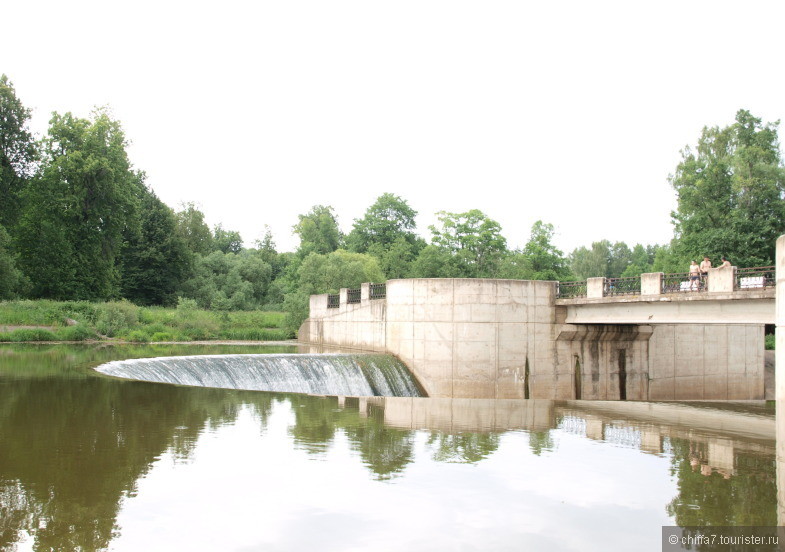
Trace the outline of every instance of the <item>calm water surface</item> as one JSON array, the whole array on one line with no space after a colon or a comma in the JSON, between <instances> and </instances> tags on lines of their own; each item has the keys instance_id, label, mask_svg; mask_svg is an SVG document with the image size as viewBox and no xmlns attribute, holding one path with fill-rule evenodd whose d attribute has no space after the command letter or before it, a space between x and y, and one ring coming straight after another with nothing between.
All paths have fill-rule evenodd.
<instances>
[{"instance_id":1,"label":"calm water surface","mask_svg":"<svg viewBox=\"0 0 785 552\"><path fill-rule=\"evenodd\" d=\"M159 346L0 346L0 550L323 550L518 550L659 550L662 525L777 525L774 410L763 403L740 406L697 404L459 400L408 398L346 398L194 388L112 379L90 370L102 362L121 358L226 353L295 352L294 348Z\"/></svg>"}]
</instances>

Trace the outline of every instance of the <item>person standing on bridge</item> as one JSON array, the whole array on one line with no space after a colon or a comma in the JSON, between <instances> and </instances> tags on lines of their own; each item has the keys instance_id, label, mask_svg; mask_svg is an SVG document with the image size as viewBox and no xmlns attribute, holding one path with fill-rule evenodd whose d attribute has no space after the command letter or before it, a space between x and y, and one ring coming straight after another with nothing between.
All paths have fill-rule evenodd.
<instances>
[{"instance_id":1,"label":"person standing on bridge","mask_svg":"<svg viewBox=\"0 0 785 552\"><path fill-rule=\"evenodd\" d=\"M700 275L701 271L699 266L695 260L692 260L689 270L690 286L690 291L697 291L700 286Z\"/></svg>"},{"instance_id":2,"label":"person standing on bridge","mask_svg":"<svg viewBox=\"0 0 785 552\"><path fill-rule=\"evenodd\" d=\"M712 264L708 256L704 256L703 260L700 264L701 280L701 284L704 288L707 282L708 272L712 268Z\"/></svg>"},{"instance_id":3,"label":"person standing on bridge","mask_svg":"<svg viewBox=\"0 0 785 552\"><path fill-rule=\"evenodd\" d=\"M720 266L720 268L728 267L732 265L731 264L729 260L724 256L721 257L721 258L723 262L722 263Z\"/></svg>"}]
</instances>

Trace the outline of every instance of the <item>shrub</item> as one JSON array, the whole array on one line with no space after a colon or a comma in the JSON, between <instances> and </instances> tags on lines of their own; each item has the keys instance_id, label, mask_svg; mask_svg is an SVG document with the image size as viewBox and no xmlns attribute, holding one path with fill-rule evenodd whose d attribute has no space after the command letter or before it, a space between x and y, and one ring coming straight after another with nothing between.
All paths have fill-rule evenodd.
<instances>
[{"instance_id":1,"label":"shrub","mask_svg":"<svg viewBox=\"0 0 785 552\"><path fill-rule=\"evenodd\" d=\"M156 332L152 334L151 341L155 342L174 341L173 337L170 333L164 332Z\"/></svg>"},{"instance_id":2,"label":"shrub","mask_svg":"<svg viewBox=\"0 0 785 552\"><path fill-rule=\"evenodd\" d=\"M146 343L150 342L150 336L145 332L141 330L133 330L128 336L127 340L132 342L141 343Z\"/></svg>"},{"instance_id":3,"label":"shrub","mask_svg":"<svg viewBox=\"0 0 785 552\"><path fill-rule=\"evenodd\" d=\"M10 333L11 341L57 341L57 336L51 331L43 329L17 329Z\"/></svg>"},{"instance_id":4,"label":"shrub","mask_svg":"<svg viewBox=\"0 0 785 552\"><path fill-rule=\"evenodd\" d=\"M96 329L101 333L110 337L115 336L122 331L133 326L138 323L138 314L139 308L127 301L105 303L104 305L99 305L98 310L96 324Z\"/></svg>"},{"instance_id":5,"label":"shrub","mask_svg":"<svg viewBox=\"0 0 785 552\"><path fill-rule=\"evenodd\" d=\"M56 333L58 339L64 341L82 341L96 338L96 333L84 325L80 324L75 326L66 327L58 330Z\"/></svg>"},{"instance_id":6,"label":"shrub","mask_svg":"<svg viewBox=\"0 0 785 552\"><path fill-rule=\"evenodd\" d=\"M178 311L195 311L198 307L196 300L188 298L182 297L178 297L178 303L176 307Z\"/></svg>"},{"instance_id":7,"label":"shrub","mask_svg":"<svg viewBox=\"0 0 785 552\"><path fill-rule=\"evenodd\" d=\"M775 335L771 334L769 335L765 335L765 349L768 350L775 350L775 344L776 342Z\"/></svg>"},{"instance_id":8,"label":"shrub","mask_svg":"<svg viewBox=\"0 0 785 552\"><path fill-rule=\"evenodd\" d=\"M285 329L255 328L234 328L221 332L221 337L226 339L235 340L260 341L266 341L283 340L288 339L290 334Z\"/></svg>"}]
</instances>

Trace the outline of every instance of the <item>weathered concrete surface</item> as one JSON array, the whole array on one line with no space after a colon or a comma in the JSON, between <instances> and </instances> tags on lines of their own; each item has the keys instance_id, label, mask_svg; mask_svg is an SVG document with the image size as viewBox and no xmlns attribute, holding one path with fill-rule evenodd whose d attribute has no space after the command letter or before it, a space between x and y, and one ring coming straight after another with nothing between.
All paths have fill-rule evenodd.
<instances>
[{"instance_id":1,"label":"weathered concrete surface","mask_svg":"<svg viewBox=\"0 0 785 552\"><path fill-rule=\"evenodd\" d=\"M775 289L767 289L758 291L745 291L714 293L700 293L676 295L630 296L595 298L557 299L556 304L565 310L565 322L573 324L701 324L775 324Z\"/></svg>"},{"instance_id":2,"label":"weathered concrete surface","mask_svg":"<svg viewBox=\"0 0 785 552\"><path fill-rule=\"evenodd\" d=\"M656 314L632 325L624 315L591 316L592 323L570 314L570 308L626 309L630 305L652 306L652 302L607 298L601 300L585 299L571 305L555 298L555 282L475 279L409 279L388 281L386 299L370 301L364 284L362 302L328 309L326 295L312 296L310 316L300 330L300 341L395 354L408 365L430 397L573 399L629 399L633 400L724 399L759 400L764 398L764 325L756 317L747 318L755 323L719 323L724 315L735 321L725 304L745 305L751 309L773 300L773 291L747 291L744 300L732 293L715 295L712 299L686 299L657 302L675 307L700 302L704 311L712 314L710 324L671 322L672 318Z\"/></svg>"},{"instance_id":3,"label":"weathered concrete surface","mask_svg":"<svg viewBox=\"0 0 785 552\"><path fill-rule=\"evenodd\" d=\"M778 237L776 248L776 280L777 298L776 302L775 357L776 391L775 395L777 400L776 417L777 436L776 441L776 470L778 506L778 525L785 525L785 235Z\"/></svg>"}]
</instances>

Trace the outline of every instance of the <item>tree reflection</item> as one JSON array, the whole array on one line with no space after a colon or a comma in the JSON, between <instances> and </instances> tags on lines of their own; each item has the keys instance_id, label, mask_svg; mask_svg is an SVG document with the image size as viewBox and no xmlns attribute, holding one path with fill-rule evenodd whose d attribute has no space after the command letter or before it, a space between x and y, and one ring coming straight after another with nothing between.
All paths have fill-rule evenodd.
<instances>
[{"instance_id":1,"label":"tree reflection","mask_svg":"<svg viewBox=\"0 0 785 552\"><path fill-rule=\"evenodd\" d=\"M234 421L241 405L240 392L210 389L190 389L139 382L122 382L77 371L64 378L62 361L72 365L77 359L67 357L63 347L50 354L39 350L34 375L61 371L61 377L35 377L27 370L25 379L0 379L0 549L11 547L25 532L34 538L33 550L94 550L107 548L117 529L115 523L122 497L135 493L137 480L147 473L154 461L168 451L185 462L193 451L197 439L208 424L215 426ZM245 394L250 396L256 415L263 419L269 414L271 396L266 394ZM0 374L9 374L9 363L2 362Z\"/></svg>"},{"instance_id":2,"label":"tree reflection","mask_svg":"<svg viewBox=\"0 0 785 552\"><path fill-rule=\"evenodd\" d=\"M707 443L676 439L671 439L673 452L671 473L678 478L678 494L666 508L669 515L674 516L676 524L683 527L696 526L777 526L777 509L775 464L772 456L736 451L733 456L736 467L733 473L726 468L718 468L708 463Z\"/></svg>"},{"instance_id":3,"label":"tree reflection","mask_svg":"<svg viewBox=\"0 0 785 552\"><path fill-rule=\"evenodd\" d=\"M345 429L354 450L358 451L364 463L376 476L376 480L388 480L402 473L406 466L413 461L414 432L387 427L384 423L383 410L371 405L364 423L346 427Z\"/></svg>"},{"instance_id":4,"label":"tree reflection","mask_svg":"<svg viewBox=\"0 0 785 552\"><path fill-rule=\"evenodd\" d=\"M529 445L534 455L540 456L543 451L552 451L554 447L554 442L550 430L546 431L531 431L529 434Z\"/></svg>"},{"instance_id":5,"label":"tree reflection","mask_svg":"<svg viewBox=\"0 0 785 552\"><path fill-rule=\"evenodd\" d=\"M428 439L428 444L433 450L432 456L434 460L442 462L459 463L475 463L485 458L498 449L499 443L499 435L495 433L461 433L457 434L437 433L432 433Z\"/></svg>"},{"instance_id":6,"label":"tree reflection","mask_svg":"<svg viewBox=\"0 0 785 552\"><path fill-rule=\"evenodd\" d=\"M406 465L413 461L413 432L388 427L384 423L383 408L373 405L364 406L363 416L360 416L359 399L347 398L344 406L340 408L336 397L327 398L292 396L296 423L289 431L296 443L309 453L318 455L326 452L334 441L337 432L343 432L349 440L351 448L359 454L363 462L376 476L377 481L389 479L402 472Z\"/></svg>"}]
</instances>

